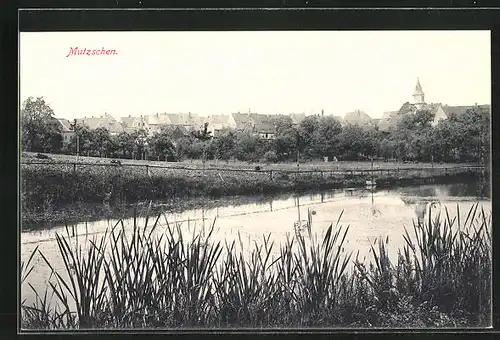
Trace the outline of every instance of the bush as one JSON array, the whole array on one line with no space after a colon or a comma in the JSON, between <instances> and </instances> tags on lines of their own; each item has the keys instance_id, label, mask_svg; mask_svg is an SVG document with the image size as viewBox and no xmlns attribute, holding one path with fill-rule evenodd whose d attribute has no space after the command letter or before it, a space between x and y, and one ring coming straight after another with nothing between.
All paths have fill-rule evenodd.
<instances>
[{"instance_id":1,"label":"bush","mask_svg":"<svg viewBox=\"0 0 500 340\"><path fill-rule=\"evenodd\" d=\"M276 163L278 161L278 157L276 153L277 152L271 151L267 151L264 155L265 160L268 162Z\"/></svg>"}]
</instances>

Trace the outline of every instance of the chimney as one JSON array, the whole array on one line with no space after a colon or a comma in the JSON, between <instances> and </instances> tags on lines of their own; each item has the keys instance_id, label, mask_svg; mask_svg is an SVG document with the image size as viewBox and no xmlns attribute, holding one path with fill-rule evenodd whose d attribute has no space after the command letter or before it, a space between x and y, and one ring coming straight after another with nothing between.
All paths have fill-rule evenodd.
<instances>
[{"instance_id":1,"label":"chimney","mask_svg":"<svg viewBox=\"0 0 500 340\"><path fill-rule=\"evenodd\" d=\"M157 118L159 115L159 113L156 113Z\"/></svg>"},{"instance_id":2,"label":"chimney","mask_svg":"<svg viewBox=\"0 0 500 340\"><path fill-rule=\"evenodd\" d=\"M321 116L324 116L324 110L322 108L321 112Z\"/></svg>"},{"instance_id":3,"label":"chimney","mask_svg":"<svg viewBox=\"0 0 500 340\"><path fill-rule=\"evenodd\" d=\"M130 118L131 116L132 115L127 116Z\"/></svg>"}]
</instances>

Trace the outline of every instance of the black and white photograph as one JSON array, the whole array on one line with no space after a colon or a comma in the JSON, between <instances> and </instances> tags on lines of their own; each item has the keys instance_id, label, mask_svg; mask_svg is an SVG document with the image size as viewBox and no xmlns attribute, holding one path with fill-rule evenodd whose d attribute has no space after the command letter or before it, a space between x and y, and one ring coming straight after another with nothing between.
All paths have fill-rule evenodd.
<instances>
[{"instance_id":1,"label":"black and white photograph","mask_svg":"<svg viewBox=\"0 0 500 340\"><path fill-rule=\"evenodd\" d=\"M19 302L21 331L184 329L480 329L492 327L491 70L491 31L481 30L272 30L222 31L125 31L19 32L19 200L20 225Z\"/></svg>"}]
</instances>

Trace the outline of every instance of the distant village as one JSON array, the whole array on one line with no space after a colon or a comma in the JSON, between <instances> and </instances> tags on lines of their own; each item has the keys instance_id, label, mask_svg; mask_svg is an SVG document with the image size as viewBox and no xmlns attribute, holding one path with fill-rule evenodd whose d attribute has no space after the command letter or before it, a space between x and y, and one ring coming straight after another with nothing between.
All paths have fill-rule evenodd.
<instances>
[{"instance_id":1,"label":"distant village","mask_svg":"<svg viewBox=\"0 0 500 340\"><path fill-rule=\"evenodd\" d=\"M99 128L106 128L112 136L124 132L133 132L139 130L143 130L152 135L167 126L172 128L177 135L187 134L191 131L203 129L204 125L208 122L208 130L215 139L223 130L230 129L251 133L265 139L273 139L276 133L276 118L282 116L288 116L296 126L308 115L304 113L291 113L287 115L276 114L272 115L254 113L250 111L245 113L241 112L226 114L217 114L206 116L201 116L195 113L161 113L134 115L117 118L106 112L102 115L85 117L76 119L77 124L86 126L91 130ZM383 113L382 118L376 119L370 117L366 112L359 110L347 113L342 117L321 112L312 115L323 116L330 115L342 125L350 124L369 127L376 127L380 131L389 131L404 115L414 113L419 110L427 110L434 114L434 125L451 114L459 114L464 113L469 109L474 108L490 112L491 108L489 104L481 105L449 106L439 103L425 103L425 95L418 79L410 102L406 102L397 110ZM56 118L60 124L64 143L69 142L74 133L73 128L73 122L63 118Z\"/></svg>"}]
</instances>

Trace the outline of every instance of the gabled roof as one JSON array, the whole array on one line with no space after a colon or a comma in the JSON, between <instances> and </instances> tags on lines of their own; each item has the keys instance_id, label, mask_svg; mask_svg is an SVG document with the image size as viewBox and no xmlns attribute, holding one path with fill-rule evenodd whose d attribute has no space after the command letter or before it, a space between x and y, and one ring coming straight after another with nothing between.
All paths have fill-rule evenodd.
<instances>
[{"instance_id":1,"label":"gabled roof","mask_svg":"<svg viewBox=\"0 0 500 340\"><path fill-rule=\"evenodd\" d=\"M348 123L353 124L366 125L371 124L371 117L363 111L357 110L356 111L347 113L344 117L344 120Z\"/></svg>"},{"instance_id":2,"label":"gabled roof","mask_svg":"<svg viewBox=\"0 0 500 340\"><path fill-rule=\"evenodd\" d=\"M336 120L342 125L346 124L346 121L340 116L331 116Z\"/></svg>"},{"instance_id":3,"label":"gabled roof","mask_svg":"<svg viewBox=\"0 0 500 340\"><path fill-rule=\"evenodd\" d=\"M241 130L251 130L258 133L276 133L276 128L274 122L274 117L269 116L269 115L253 113L231 113L232 116L236 124L236 129Z\"/></svg>"},{"instance_id":4,"label":"gabled roof","mask_svg":"<svg viewBox=\"0 0 500 340\"><path fill-rule=\"evenodd\" d=\"M60 123L61 127L61 131L64 132L73 132L72 124L68 119L62 118L56 118L56 120Z\"/></svg>"},{"instance_id":5,"label":"gabled roof","mask_svg":"<svg viewBox=\"0 0 500 340\"><path fill-rule=\"evenodd\" d=\"M236 124L236 129L241 130L247 129L249 126L253 126L253 123L249 113L232 113L231 115L233 118Z\"/></svg>"},{"instance_id":6,"label":"gabled roof","mask_svg":"<svg viewBox=\"0 0 500 340\"><path fill-rule=\"evenodd\" d=\"M146 121L149 125L164 125L171 124L171 121L169 117L169 114L165 113L157 113L155 114L145 115L144 117Z\"/></svg>"},{"instance_id":7,"label":"gabled roof","mask_svg":"<svg viewBox=\"0 0 500 340\"><path fill-rule=\"evenodd\" d=\"M199 125L199 124L201 120L198 114L194 113L178 113L174 114L165 114L171 122L168 124L175 125Z\"/></svg>"},{"instance_id":8,"label":"gabled roof","mask_svg":"<svg viewBox=\"0 0 500 340\"><path fill-rule=\"evenodd\" d=\"M86 125L90 130L94 130L98 128L103 128L107 129L111 133L119 133L124 131L123 126L118 122L109 114L105 114L104 116L87 118L87 117L77 119L77 123L80 124Z\"/></svg>"},{"instance_id":9,"label":"gabled roof","mask_svg":"<svg viewBox=\"0 0 500 340\"><path fill-rule=\"evenodd\" d=\"M134 116L131 116L127 117L122 117L121 116L120 121L124 126L129 127L133 127L135 122L145 122L147 123L146 119L141 116L141 117Z\"/></svg>"},{"instance_id":10,"label":"gabled roof","mask_svg":"<svg viewBox=\"0 0 500 340\"><path fill-rule=\"evenodd\" d=\"M390 111L384 112L382 118L375 123L378 127L380 131L387 131L392 127L396 125L399 120L404 116L400 114L399 115L399 110L397 111Z\"/></svg>"},{"instance_id":11,"label":"gabled roof","mask_svg":"<svg viewBox=\"0 0 500 340\"><path fill-rule=\"evenodd\" d=\"M267 133L267 134L276 132L276 128L273 120L271 116L262 114L250 114L250 117L253 124L254 131L258 133Z\"/></svg>"},{"instance_id":12,"label":"gabled roof","mask_svg":"<svg viewBox=\"0 0 500 340\"><path fill-rule=\"evenodd\" d=\"M447 116L449 116L452 114L458 115L462 115L466 113L468 109L469 110L472 109L477 109L481 112L491 112L491 106L487 104L483 105L479 105L461 106L451 106L445 105L444 104L443 109Z\"/></svg>"},{"instance_id":13,"label":"gabled roof","mask_svg":"<svg viewBox=\"0 0 500 340\"><path fill-rule=\"evenodd\" d=\"M292 120L292 123L298 125L296 124L300 124L306 117L305 113L290 113L289 116Z\"/></svg>"},{"instance_id":14,"label":"gabled roof","mask_svg":"<svg viewBox=\"0 0 500 340\"><path fill-rule=\"evenodd\" d=\"M209 124L214 125L220 125L229 124L229 115L223 115L225 114L219 115L221 114L215 114L217 115L212 115L207 117L207 120Z\"/></svg>"}]
</instances>

